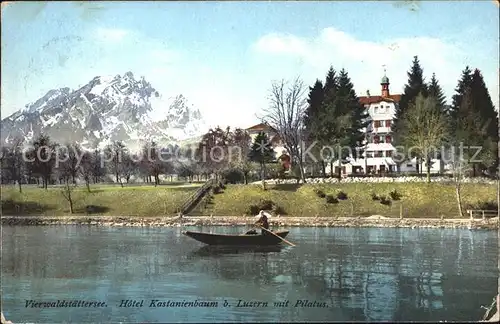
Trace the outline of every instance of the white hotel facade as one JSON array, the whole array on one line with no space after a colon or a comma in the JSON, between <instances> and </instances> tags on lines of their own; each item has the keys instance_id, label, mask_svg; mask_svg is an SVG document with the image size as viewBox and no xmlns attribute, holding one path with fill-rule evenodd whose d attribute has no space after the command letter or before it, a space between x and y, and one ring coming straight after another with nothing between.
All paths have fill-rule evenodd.
<instances>
[{"instance_id":1,"label":"white hotel facade","mask_svg":"<svg viewBox=\"0 0 500 324\"><path fill-rule=\"evenodd\" d=\"M416 159L403 161L402 163L396 163L393 158L396 152L396 148L392 145L392 138L391 126L395 116L396 108L401 98L401 94L390 94L389 86L390 84L389 79L385 74L381 81L381 91L380 95L372 95L367 91L366 96L359 96L360 103L363 104L369 117L368 118L369 123L366 129L362 129L366 134L364 143L365 147L364 154L365 158L356 159L350 158L348 162L342 164L342 174L346 175L354 173L359 173L378 174L388 172L417 172L417 163ZM442 162L433 158L431 165L431 173L438 173L443 171ZM421 166L424 170L428 169L425 161ZM334 163L335 171L338 171L338 161Z\"/></svg>"}]
</instances>

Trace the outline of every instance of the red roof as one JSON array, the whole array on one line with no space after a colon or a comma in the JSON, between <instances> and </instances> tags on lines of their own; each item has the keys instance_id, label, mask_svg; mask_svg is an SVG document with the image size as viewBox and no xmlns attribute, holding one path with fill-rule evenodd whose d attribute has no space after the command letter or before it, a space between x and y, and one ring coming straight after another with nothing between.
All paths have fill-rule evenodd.
<instances>
[{"instance_id":1,"label":"red roof","mask_svg":"<svg viewBox=\"0 0 500 324\"><path fill-rule=\"evenodd\" d=\"M401 98L401 94L396 94L392 95L389 95L389 97L375 96L365 96L359 97L359 100L361 104L366 105L383 101L388 101L399 102Z\"/></svg>"},{"instance_id":2,"label":"red roof","mask_svg":"<svg viewBox=\"0 0 500 324\"><path fill-rule=\"evenodd\" d=\"M263 132L267 134L270 138L271 143L276 144L280 144L281 140L279 135L277 134L277 130L270 126L264 123L261 123L250 127L246 129L246 131L253 132Z\"/></svg>"},{"instance_id":3,"label":"red roof","mask_svg":"<svg viewBox=\"0 0 500 324\"><path fill-rule=\"evenodd\" d=\"M262 123L255 125L250 127L245 130L250 131L262 131L267 132L269 131L276 132L276 130L270 126L266 124Z\"/></svg>"}]
</instances>

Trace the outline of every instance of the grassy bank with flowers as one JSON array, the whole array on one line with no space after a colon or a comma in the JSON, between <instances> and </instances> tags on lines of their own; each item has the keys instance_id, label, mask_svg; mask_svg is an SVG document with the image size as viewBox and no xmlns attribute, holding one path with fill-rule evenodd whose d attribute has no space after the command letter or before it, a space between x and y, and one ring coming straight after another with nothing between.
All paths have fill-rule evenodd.
<instances>
[{"instance_id":1,"label":"grassy bank with flowers","mask_svg":"<svg viewBox=\"0 0 500 324\"><path fill-rule=\"evenodd\" d=\"M386 217L421 218L460 218L454 184L436 183L321 183L317 184L269 184L266 191L259 185L228 185L223 189L216 190L202 202L192 214L197 215L255 215L260 209L271 210L274 214L297 217L364 217L374 215L381 215ZM462 204L464 209L477 209L496 210L496 185L488 184L467 183L462 185Z\"/></svg>"},{"instance_id":2,"label":"grassy bank with flowers","mask_svg":"<svg viewBox=\"0 0 500 324\"><path fill-rule=\"evenodd\" d=\"M379 215L389 218L418 218L453 219L460 218L453 185L442 183L317 183L313 184L269 184L266 191L259 185L228 185L212 190L188 216L238 217L255 215L262 209L271 211L275 215L281 215L281 219L314 217L331 218L339 218L365 217ZM155 187L150 185L108 186L91 187L91 192L87 192L86 187L77 187L72 192L74 212L73 217L94 216L138 218L175 216L181 204L199 188L200 184L174 184ZM63 217L70 216L68 202L62 194L62 187L51 187L47 190L25 186L21 194L15 186L2 186L2 212L3 216L48 217ZM463 209L477 209L496 210L496 186L491 184L463 183L462 188Z\"/></svg>"}]
</instances>

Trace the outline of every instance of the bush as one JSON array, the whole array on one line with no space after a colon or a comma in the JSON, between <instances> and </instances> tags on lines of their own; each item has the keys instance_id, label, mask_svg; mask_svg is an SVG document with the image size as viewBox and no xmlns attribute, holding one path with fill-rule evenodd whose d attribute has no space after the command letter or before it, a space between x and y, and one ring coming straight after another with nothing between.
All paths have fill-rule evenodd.
<instances>
[{"instance_id":1,"label":"bush","mask_svg":"<svg viewBox=\"0 0 500 324\"><path fill-rule=\"evenodd\" d=\"M326 194L321 190L317 188L315 188L314 191L316 195L320 198L325 198Z\"/></svg>"},{"instance_id":2,"label":"bush","mask_svg":"<svg viewBox=\"0 0 500 324\"><path fill-rule=\"evenodd\" d=\"M392 203L391 200L384 196L380 196L380 202L381 204L389 206Z\"/></svg>"},{"instance_id":3,"label":"bush","mask_svg":"<svg viewBox=\"0 0 500 324\"><path fill-rule=\"evenodd\" d=\"M394 201L397 201L401 199L402 196L403 195L396 190L394 190L389 193L390 198Z\"/></svg>"},{"instance_id":4,"label":"bush","mask_svg":"<svg viewBox=\"0 0 500 324\"><path fill-rule=\"evenodd\" d=\"M337 199L342 200L347 200L348 198L348 197L346 193L342 191L339 191L337 194Z\"/></svg>"},{"instance_id":5,"label":"bush","mask_svg":"<svg viewBox=\"0 0 500 324\"><path fill-rule=\"evenodd\" d=\"M373 193L371 193L371 196L372 200L376 201L381 199L377 194Z\"/></svg>"},{"instance_id":6,"label":"bush","mask_svg":"<svg viewBox=\"0 0 500 324\"><path fill-rule=\"evenodd\" d=\"M474 204L468 204L466 205L466 209L477 210L483 210L494 211L498 210L497 203L498 202L492 201L481 201Z\"/></svg>"},{"instance_id":7,"label":"bush","mask_svg":"<svg viewBox=\"0 0 500 324\"><path fill-rule=\"evenodd\" d=\"M270 211L274 208L272 207L276 204L274 202L270 200L266 200L262 199L257 206L258 206L260 210Z\"/></svg>"},{"instance_id":8,"label":"bush","mask_svg":"<svg viewBox=\"0 0 500 324\"><path fill-rule=\"evenodd\" d=\"M278 205L274 205L272 209L272 212L276 215L286 215L286 212L283 207L282 207Z\"/></svg>"},{"instance_id":9,"label":"bush","mask_svg":"<svg viewBox=\"0 0 500 324\"><path fill-rule=\"evenodd\" d=\"M327 203L331 203L335 204L339 202L337 198L336 198L332 195L326 195L326 201Z\"/></svg>"},{"instance_id":10,"label":"bush","mask_svg":"<svg viewBox=\"0 0 500 324\"><path fill-rule=\"evenodd\" d=\"M257 204L253 204L249 206L247 210L247 214L253 215L257 215L261 210L268 211L273 212L271 213L285 215L286 213L285 209L282 207L274 203L273 201L269 200L261 199Z\"/></svg>"},{"instance_id":11,"label":"bush","mask_svg":"<svg viewBox=\"0 0 500 324\"><path fill-rule=\"evenodd\" d=\"M251 205L248 207L247 214L252 215L257 215L260 211L260 209L258 205Z\"/></svg>"},{"instance_id":12,"label":"bush","mask_svg":"<svg viewBox=\"0 0 500 324\"><path fill-rule=\"evenodd\" d=\"M270 178L286 179L286 170L282 164L280 163L279 163L272 168L271 167L269 171L268 169L268 174Z\"/></svg>"},{"instance_id":13,"label":"bush","mask_svg":"<svg viewBox=\"0 0 500 324\"><path fill-rule=\"evenodd\" d=\"M239 170L235 169L229 169L223 173L223 179L229 183L233 184L242 183L244 182L244 177L243 173Z\"/></svg>"},{"instance_id":14,"label":"bush","mask_svg":"<svg viewBox=\"0 0 500 324\"><path fill-rule=\"evenodd\" d=\"M211 192L211 193L215 195L215 194L219 194L223 192L222 188L219 186L214 186L216 187L212 187Z\"/></svg>"}]
</instances>

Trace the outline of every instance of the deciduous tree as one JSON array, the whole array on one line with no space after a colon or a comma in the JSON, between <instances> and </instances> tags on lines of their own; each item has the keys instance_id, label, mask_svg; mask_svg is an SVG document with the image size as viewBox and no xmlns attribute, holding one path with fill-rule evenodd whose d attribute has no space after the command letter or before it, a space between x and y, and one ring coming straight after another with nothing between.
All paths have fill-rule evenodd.
<instances>
[{"instance_id":1,"label":"deciduous tree","mask_svg":"<svg viewBox=\"0 0 500 324\"><path fill-rule=\"evenodd\" d=\"M199 164L210 173L215 175L217 180L223 170L228 167L228 146L230 142L230 131L229 127L225 130L218 127L214 129L210 129L207 133L203 135L196 151L196 159Z\"/></svg>"},{"instance_id":2,"label":"deciduous tree","mask_svg":"<svg viewBox=\"0 0 500 324\"><path fill-rule=\"evenodd\" d=\"M272 83L269 100L270 100L269 106L264 111L263 121L274 128L283 142L285 148L289 153L292 159L292 163L296 163L300 170L300 177L303 183L306 183L304 168L304 157L305 143L303 118L307 103L305 95L306 88L301 78L297 78L290 82L283 80Z\"/></svg>"},{"instance_id":3,"label":"deciduous tree","mask_svg":"<svg viewBox=\"0 0 500 324\"><path fill-rule=\"evenodd\" d=\"M440 152L442 147L448 138L448 125L446 116L444 112L438 108L438 101L433 97L425 97L420 93L411 104L405 115L401 116L401 121L402 129L400 130L402 138L401 144L407 148L412 148L418 158L427 161L427 181L430 182L430 176L431 162L433 157Z\"/></svg>"},{"instance_id":4,"label":"deciduous tree","mask_svg":"<svg viewBox=\"0 0 500 324\"><path fill-rule=\"evenodd\" d=\"M37 176L42 178L43 187L46 189L48 188L48 184L51 178L55 163L56 144L52 142L49 136L42 134L33 142L33 147L29 151L27 155L29 158L33 172Z\"/></svg>"},{"instance_id":5,"label":"deciduous tree","mask_svg":"<svg viewBox=\"0 0 500 324\"><path fill-rule=\"evenodd\" d=\"M252 165L249 156L250 152L251 138L249 134L244 130L237 127L230 135L229 152L229 156L230 160L228 164L238 170L243 174L244 182L246 184L248 184L248 175L252 169ZM237 155L235 158L235 153Z\"/></svg>"}]
</instances>

